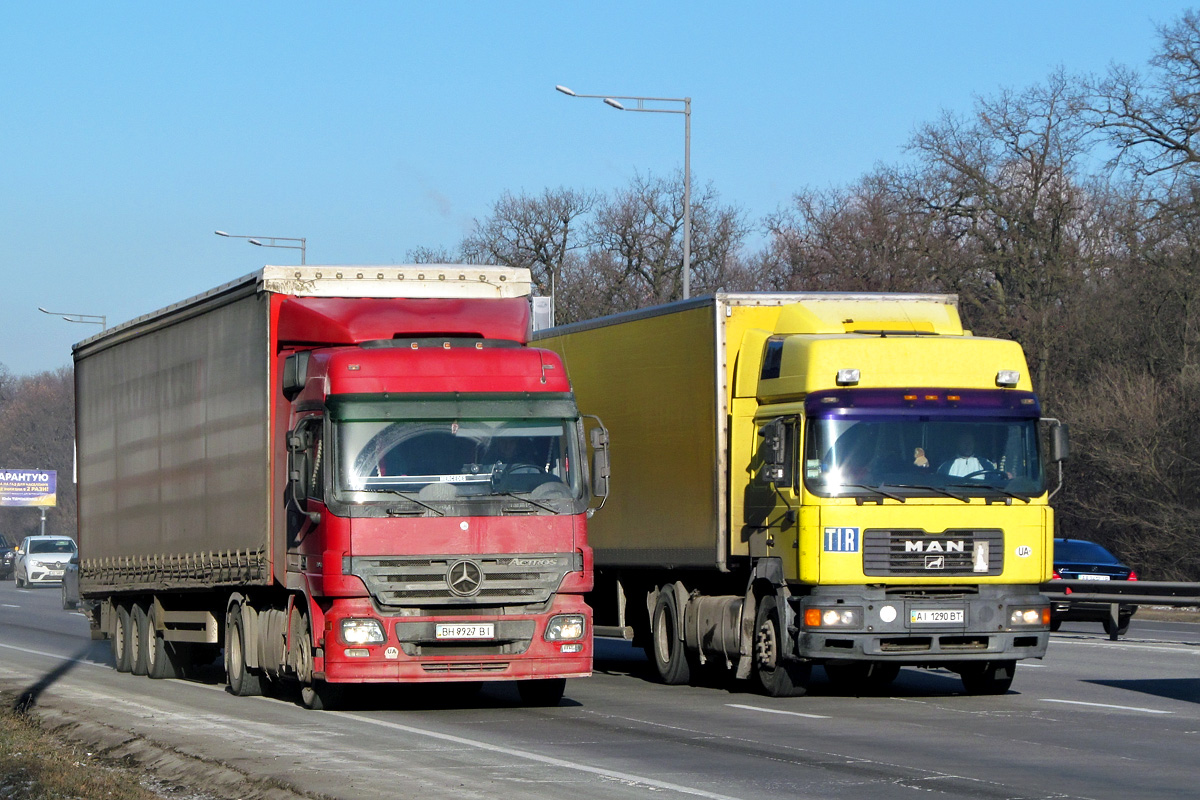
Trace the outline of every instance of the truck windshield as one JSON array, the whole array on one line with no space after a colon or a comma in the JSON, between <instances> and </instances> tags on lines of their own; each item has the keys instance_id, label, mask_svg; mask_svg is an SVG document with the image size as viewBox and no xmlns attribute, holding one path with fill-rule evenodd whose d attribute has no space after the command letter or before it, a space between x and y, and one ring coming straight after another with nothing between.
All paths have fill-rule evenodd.
<instances>
[{"instance_id":1,"label":"truck windshield","mask_svg":"<svg viewBox=\"0 0 1200 800\"><path fill-rule=\"evenodd\" d=\"M514 495L553 509L557 500L578 500L582 492L576 420L549 418L439 419L380 420L343 418L334 424L338 467L336 481L338 491L355 493L355 501L393 501L398 493L422 504Z\"/></svg>"},{"instance_id":2,"label":"truck windshield","mask_svg":"<svg viewBox=\"0 0 1200 800\"><path fill-rule=\"evenodd\" d=\"M968 415L845 413L807 419L803 468L804 483L811 492L824 496L901 495L943 495L965 497L999 493L1022 497L1038 496L1044 491L1044 478L1039 453L1037 420L1028 418L983 418Z\"/></svg>"}]
</instances>

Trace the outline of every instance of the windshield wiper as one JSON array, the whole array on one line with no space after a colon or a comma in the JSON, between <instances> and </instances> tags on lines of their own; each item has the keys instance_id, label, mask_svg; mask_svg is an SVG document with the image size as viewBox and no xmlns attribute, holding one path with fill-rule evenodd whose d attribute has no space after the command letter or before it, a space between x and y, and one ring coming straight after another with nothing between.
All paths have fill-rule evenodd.
<instances>
[{"instance_id":1,"label":"windshield wiper","mask_svg":"<svg viewBox=\"0 0 1200 800\"><path fill-rule=\"evenodd\" d=\"M510 497L517 500L525 502L551 513L557 514L558 510L554 508L535 501L527 497L523 497L508 491L500 491L492 493L501 496Z\"/></svg>"},{"instance_id":2,"label":"windshield wiper","mask_svg":"<svg viewBox=\"0 0 1200 800\"><path fill-rule=\"evenodd\" d=\"M901 495L899 495L885 491L880 487L874 487L862 484L843 484L843 486L865 490L877 495L898 501L902 503L906 502L906 498Z\"/></svg>"},{"instance_id":3,"label":"windshield wiper","mask_svg":"<svg viewBox=\"0 0 1200 800\"><path fill-rule=\"evenodd\" d=\"M975 486L970 483L950 483L950 486L962 489L980 489L987 492L994 492L1016 500L1020 500L1027 504L1032 498L1027 494L1021 494L1014 492L1010 492L1006 489L996 486L991 486L990 483L983 483L983 485Z\"/></svg>"},{"instance_id":4,"label":"windshield wiper","mask_svg":"<svg viewBox=\"0 0 1200 800\"><path fill-rule=\"evenodd\" d=\"M902 484L885 484L898 488L926 490L944 495L963 502L969 503L969 498L964 495L950 491L944 488L930 485Z\"/></svg>"},{"instance_id":5,"label":"windshield wiper","mask_svg":"<svg viewBox=\"0 0 1200 800\"><path fill-rule=\"evenodd\" d=\"M444 512L418 499L410 493L405 492L398 490L383 490L379 493L391 494L400 497L416 504L440 516L445 516ZM387 513L392 516L397 516L404 515L404 512L397 508L392 507L387 509Z\"/></svg>"},{"instance_id":6,"label":"windshield wiper","mask_svg":"<svg viewBox=\"0 0 1200 800\"><path fill-rule=\"evenodd\" d=\"M1031 496L1019 493L1012 492L1006 489L986 484L979 485L965 484L950 484L957 488L964 488L991 491L1015 499L1021 500L1027 504L1031 502Z\"/></svg>"}]
</instances>

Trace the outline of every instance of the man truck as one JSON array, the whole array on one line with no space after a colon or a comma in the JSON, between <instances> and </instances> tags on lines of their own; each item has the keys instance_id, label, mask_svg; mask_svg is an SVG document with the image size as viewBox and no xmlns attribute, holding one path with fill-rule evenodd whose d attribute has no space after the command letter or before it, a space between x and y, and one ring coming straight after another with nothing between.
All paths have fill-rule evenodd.
<instances>
[{"instance_id":1,"label":"man truck","mask_svg":"<svg viewBox=\"0 0 1200 800\"><path fill-rule=\"evenodd\" d=\"M592 655L591 615L583 594L592 588L592 553L585 534L593 481L602 491L607 472L603 427L581 418L559 356L527 345L530 328L529 271L499 266L273 266L93 336L74 347L77 410L79 589L96 638L109 638L116 669L163 679L223 659L229 687L236 696L260 693L266 684L291 683L310 708L327 707L348 683L515 681L527 703L556 704L568 678L590 675ZM585 431L593 437L594 468L589 475Z\"/></svg>"},{"instance_id":2,"label":"man truck","mask_svg":"<svg viewBox=\"0 0 1200 800\"><path fill-rule=\"evenodd\" d=\"M803 693L814 665L821 665L833 684L862 691L887 687L903 665L957 671L968 693L1007 692L1018 659L1043 657L1048 643L1049 605L1037 586L1051 577L1053 526L1044 463L1066 457L1065 426L1042 418L1022 351L1015 342L974 336L961 325L956 296L907 294L720 294L541 331L534 340L564 357L581 410L603 416L611 436L612 494L603 516L590 528L597 568L591 603L600 634L628 637L644 646L663 682L684 683L700 669L723 668L774 696Z\"/></svg>"}]
</instances>

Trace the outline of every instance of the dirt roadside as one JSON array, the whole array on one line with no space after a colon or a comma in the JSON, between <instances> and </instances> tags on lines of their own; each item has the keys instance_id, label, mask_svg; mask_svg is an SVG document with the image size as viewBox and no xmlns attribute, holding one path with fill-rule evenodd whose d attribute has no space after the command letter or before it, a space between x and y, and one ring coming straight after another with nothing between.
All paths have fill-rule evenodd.
<instances>
[{"instance_id":1,"label":"dirt roadside","mask_svg":"<svg viewBox=\"0 0 1200 800\"><path fill-rule=\"evenodd\" d=\"M325 800L323 795L299 792L272 780L252 777L223 763L196 758L165 747L136 734L94 719L96 709L73 706L70 702L55 698L44 698L24 711L46 735L37 746L46 748L46 752L76 751L79 755L74 759L85 771L93 763L102 769L122 772L128 785L141 787L152 796L179 800ZM19 707L24 688L11 681L2 681L0 685L0 703L6 711ZM26 787L23 793L7 794L0 790L0 796L14 798L52 796L34 793Z\"/></svg>"}]
</instances>

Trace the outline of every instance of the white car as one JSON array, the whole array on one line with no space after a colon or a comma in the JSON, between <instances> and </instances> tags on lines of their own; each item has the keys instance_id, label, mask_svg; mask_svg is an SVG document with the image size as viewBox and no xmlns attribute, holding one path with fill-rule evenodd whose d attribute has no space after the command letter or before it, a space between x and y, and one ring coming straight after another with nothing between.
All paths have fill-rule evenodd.
<instances>
[{"instance_id":1,"label":"white car","mask_svg":"<svg viewBox=\"0 0 1200 800\"><path fill-rule=\"evenodd\" d=\"M77 552L76 544L72 539L62 536L30 536L24 538L17 550L16 560L14 566L14 579L18 588L41 583L61 583L65 565Z\"/></svg>"}]
</instances>

